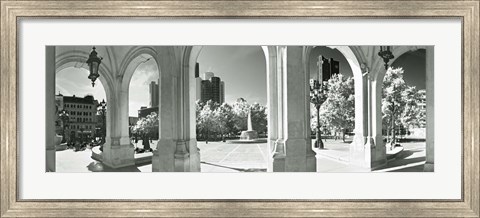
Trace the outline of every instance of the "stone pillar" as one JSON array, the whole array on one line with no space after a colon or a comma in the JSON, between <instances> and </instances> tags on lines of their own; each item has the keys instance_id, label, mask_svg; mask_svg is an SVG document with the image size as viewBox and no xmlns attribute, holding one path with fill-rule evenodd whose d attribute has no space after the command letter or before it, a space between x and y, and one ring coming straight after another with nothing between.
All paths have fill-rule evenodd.
<instances>
[{"instance_id":1,"label":"stone pillar","mask_svg":"<svg viewBox=\"0 0 480 218\"><path fill-rule=\"evenodd\" d=\"M427 46L426 49L426 108L426 153L426 162L424 167L424 171L430 172L434 172L434 118L435 120L434 113L434 46Z\"/></svg>"},{"instance_id":2,"label":"stone pillar","mask_svg":"<svg viewBox=\"0 0 480 218\"><path fill-rule=\"evenodd\" d=\"M281 105L283 93L281 91L283 86L282 82L283 80L282 69L283 63L286 53L286 46L269 46L267 47L262 47L264 52L267 64L266 66L267 70L267 83L268 107L269 111L268 116L268 138L269 151L267 168L267 172L271 172L284 171L285 167L285 157L284 140L281 138L282 134L282 109L278 106Z\"/></svg>"},{"instance_id":3,"label":"stone pillar","mask_svg":"<svg viewBox=\"0 0 480 218\"><path fill-rule=\"evenodd\" d=\"M371 151L372 153L370 162L371 162L370 168L374 169L386 164L387 162L386 149L384 141L383 142L382 123L383 116L382 109L382 101L383 83L383 79L385 75L386 70L382 67L380 70L381 72L377 74L375 79L372 83L372 89L373 87L372 96L372 132L373 146Z\"/></svg>"},{"instance_id":4,"label":"stone pillar","mask_svg":"<svg viewBox=\"0 0 480 218\"><path fill-rule=\"evenodd\" d=\"M184 126L183 130L185 131L184 135L186 151L189 153L189 167L188 171L193 172L201 172L200 156L200 152L197 146L196 133L196 103L195 105L196 97L196 91L195 68L198 56L200 52L201 47L195 47L195 54L195 58L189 58L188 62L185 61L182 66L185 66L185 63L188 63L186 70L185 67L182 76L183 85L182 88L184 91L183 104L184 118L183 120Z\"/></svg>"},{"instance_id":5,"label":"stone pillar","mask_svg":"<svg viewBox=\"0 0 480 218\"><path fill-rule=\"evenodd\" d=\"M55 46L46 46L46 106L46 136L46 172L56 172L56 152L55 141L56 137L55 128L56 113L55 102L55 78L56 74L55 63Z\"/></svg>"},{"instance_id":6,"label":"stone pillar","mask_svg":"<svg viewBox=\"0 0 480 218\"><path fill-rule=\"evenodd\" d=\"M370 157L370 149L367 149L366 145L373 144L369 137L369 127L368 123L369 117L369 86L370 80L368 79L369 69L362 63L360 74L354 74L355 84L355 135L353 140L350 146L350 164L353 165L366 167L368 165Z\"/></svg>"},{"instance_id":7,"label":"stone pillar","mask_svg":"<svg viewBox=\"0 0 480 218\"><path fill-rule=\"evenodd\" d=\"M186 139L185 128L189 128L182 123L186 118L189 119L189 112L185 113L184 90L182 90L183 85L180 69L181 59L180 62L174 52L174 47L157 47L160 73L159 82L159 140L157 146L157 150L155 150L152 159L152 172L173 172L177 171L181 172L190 171L190 155L188 151L191 141ZM190 103L187 101L187 105Z\"/></svg>"},{"instance_id":8,"label":"stone pillar","mask_svg":"<svg viewBox=\"0 0 480 218\"><path fill-rule=\"evenodd\" d=\"M171 172L175 171L175 158L176 142L174 141L175 133L175 107L176 107L174 94L175 78L169 73L162 70L160 75L159 96L159 140L157 144L157 148L154 152L152 160L152 172Z\"/></svg>"},{"instance_id":9,"label":"stone pillar","mask_svg":"<svg viewBox=\"0 0 480 218\"><path fill-rule=\"evenodd\" d=\"M114 90L111 95L108 96L107 105L107 134L106 141L103 147L102 158L104 164L109 167L113 168L117 168L135 165L134 154L134 146L131 144L128 133L128 109L124 108L128 106L128 95L122 94L122 91L118 90L121 86L121 82L118 82L112 86Z\"/></svg>"},{"instance_id":10,"label":"stone pillar","mask_svg":"<svg viewBox=\"0 0 480 218\"><path fill-rule=\"evenodd\" d=\"M310 135L310 121L309 84L309 76L306 74L303 61L304 57L304 48L300 46L289 46L286 48L282 48L281 55L287 54L282 60L282 96L281 106L283 118L281 117L282 122L283 140L279 139L277 142L277 147L283 143L285 156L285 160L284 169L274 166L274 170L289 172L316 172L316 162L315 153L312 149Z\"/></svg>"}]
</instances>

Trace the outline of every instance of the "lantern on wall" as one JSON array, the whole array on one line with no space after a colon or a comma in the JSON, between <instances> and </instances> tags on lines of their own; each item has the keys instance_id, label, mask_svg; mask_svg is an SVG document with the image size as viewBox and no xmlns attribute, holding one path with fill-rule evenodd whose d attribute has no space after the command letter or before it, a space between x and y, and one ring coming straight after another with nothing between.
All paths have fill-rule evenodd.
<instances>
[{"instance_id":1,"label":"lantern on wall","mask_svg":"<svg viewBox=\"0 0 480 218\"><path fill-rule=\"evenodd\" d=\"M93 47L93 49L89 56L88 60L85 62L88 64L90 72L88 77L92 82L92 86L93 88L95 84L95 80L100 76L98 73L99 68L102 59L97 56L97 52L94 50L97 48Z\"/></svg>"},{"instance_id":2,"label":"lantern on wall","mask_svg":"<svg viewBox=\"0 0 480 218\"><path fill-rule=\"evenodd\" d=\"M384 62L385 70L387 70L389 66L388 61L394 58L394 56L391 50L391 46L380 46L380 52L379 50L378 55L382 58Z\"/></svg>"}]
</instances>

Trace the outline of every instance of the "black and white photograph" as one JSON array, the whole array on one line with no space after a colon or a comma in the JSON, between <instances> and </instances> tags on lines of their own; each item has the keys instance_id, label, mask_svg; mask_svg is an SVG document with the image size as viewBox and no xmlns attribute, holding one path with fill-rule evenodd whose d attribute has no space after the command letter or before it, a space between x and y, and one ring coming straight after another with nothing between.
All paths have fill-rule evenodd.
<instances>
[{"instance_id":1,"label":"black and white photograph","mask_svg":"<svg viewBox=\"0 0 480 218\"><path fill-rule=\"evenodd\" d=\"M46 163L48 172L205 172L214 173L259 172L434 172L433 121L433 46L242 46L238 45L222 46L83 46L46 46L46 66L47 86L55 86L55 93L47 93ZM48 104L54 100L54 107Z\"/></svg>"}]
</instances>

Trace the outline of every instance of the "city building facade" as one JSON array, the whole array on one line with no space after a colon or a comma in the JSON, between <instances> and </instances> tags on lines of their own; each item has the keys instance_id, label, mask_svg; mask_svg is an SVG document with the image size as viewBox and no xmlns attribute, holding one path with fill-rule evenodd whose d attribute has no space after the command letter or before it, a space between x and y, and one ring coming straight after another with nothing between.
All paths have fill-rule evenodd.
<instances>
[{"instance_id":1,"label":"city building facade","mask_svg":"<svg viewBox=\"0 0 480 218\"><path fill-rule=\"evenodd\" d=\"M56 96L57 104L60 103L58 107L59 111L65 110L69 118L67 122L60 124L64 125L66 141L73 141L77 140L82 141L94 138L96 133L97 119L97 111L98 101L94 99L93 95L88 95L84 97L68 96L64 96L60 94Z\"/></svg>"}]
</instances>

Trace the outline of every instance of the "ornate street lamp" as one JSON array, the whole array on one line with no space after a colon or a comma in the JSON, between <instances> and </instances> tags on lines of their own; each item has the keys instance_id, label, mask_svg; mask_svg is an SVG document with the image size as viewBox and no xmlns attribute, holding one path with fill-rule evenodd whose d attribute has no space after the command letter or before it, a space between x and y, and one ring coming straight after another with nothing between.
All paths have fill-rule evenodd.
<instances>
[{"instance_id":1,"label":"ornate street lamp","mask_svg":"<svg viewBox=\"0 0 480 218\"><path fill-rule=\"evenodd\" d=\"M95 84L95 80L100 76L98 73L99 67L101 63L102 58L101 58L97 56L97 52L94 50L97 48L93 47L93 49L89 56L88 60L85 62L87 63L89 67L90 73L88 77L92 82L92 86L93 88Z\"/></svg>"},{"instance_id":2,"label":"ornate street lamp","mask_svg":"<svg viewBox=\"0 0 480 218\"><path fill-rule=\"evenodd\" d=\"M97 106L101 108L99 110L102 116L102 144L105 143L106 131L106 108L107 104L103 98L102 102L98 103L100 104Z\"/></svg>"},{"instance_id":3,"label":"ornate street lamp","mask_svg":"<svg viewBox=\"0 0 480 218\"><path fill-rule=\"evenodd\" d=\"M324 145L322 141L321 136L320 114L320 108L322 104L326 101L327 97L328 87L328 83L324 80L322 84L317 80L311 79L310 82L310 102L315 106L317 114L316 136L315 147L315 148L324 149Z\"/></svg>"},{"instance_id":4,"label":"ornate street lamp","mask_svg":"<svg viewBox=\"0 0 480 218\"><path fill-rule=\"evenodd\" d=\"M393 52L392 54L390 46L380 46L380 52L379 50L378 55L382 58L384 62L385 70L387 70L389 65L388 63L389 61L390 60L394 58Z\"/></svg>"},{"instance_id":5,"label":"ornate street lamp","mask_svg":"<svg viewBox=\"0 0 480 218\"><path fill-rule=\"evenodd\" d=\"M62 134L63 138L62 139L62 143L66 141L65 129L68 121L69 121L69 115L67 111L66 110L62 110L61 112L60 110L59 116L62 121L62 130L63 128Z\"/></svg>"}]
</instances>

